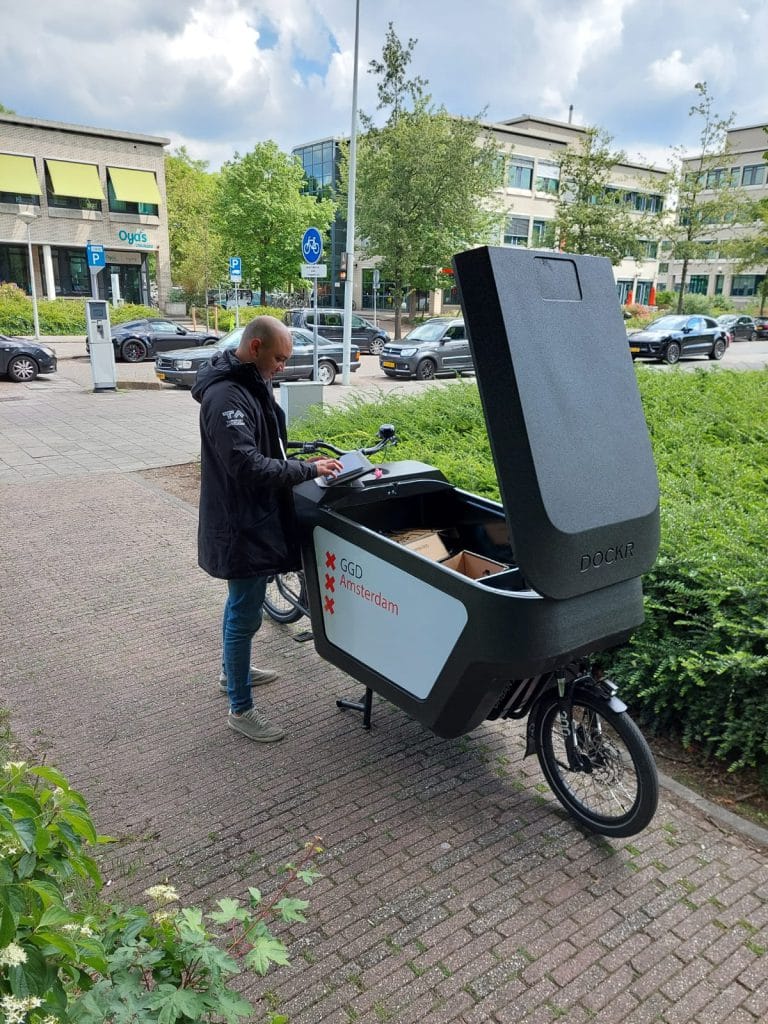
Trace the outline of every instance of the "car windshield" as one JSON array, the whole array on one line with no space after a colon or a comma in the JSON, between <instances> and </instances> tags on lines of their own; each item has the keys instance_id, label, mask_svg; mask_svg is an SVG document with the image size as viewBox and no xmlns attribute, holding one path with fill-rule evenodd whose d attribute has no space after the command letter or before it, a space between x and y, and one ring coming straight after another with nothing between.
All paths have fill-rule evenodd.
<instances>
[{"instance_id":1,"label":"car windshield","mask_svg":"<svg viewBox=\"0 0 768 1024\"><path fill-rule=\"evenodd\" d=\"M688 316L673 316L665 316L651 322L646 329L655 331L658 330L677 330L681 329L687 324Z\"/></svg>"},{"instance_id":2,"label":"car windshield","mask_svg":"<svg viewBox=\"0 0 768 1024\"><path fill-rule=\"evenodd\" d=\"M431 341L436 340L442 336L448 324L446 321L426 321L407 334L403 340L406 342L421 340L422 341Z\"/></svg>"},{"instance_id":3,"label":"car windshield","mask_svg":"<svg viewBox=\"0 0 768 1024\"><path fill-rule=\"evenodd\" d=\"M735 315L724 315L717 317L717 322L721 324L728 324L736 322L737 318Z\"/></svg>"}]
</instances>

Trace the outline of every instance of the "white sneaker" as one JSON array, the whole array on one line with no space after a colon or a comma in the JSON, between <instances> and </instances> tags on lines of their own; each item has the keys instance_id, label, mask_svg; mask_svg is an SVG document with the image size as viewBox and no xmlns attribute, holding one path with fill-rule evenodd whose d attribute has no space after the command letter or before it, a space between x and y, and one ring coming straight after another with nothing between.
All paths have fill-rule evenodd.
<instances>
[{"instance_id":1,"label":"white sneaker","mask_svg":"<svg viewBox=\"0 0 768 1024\"><path fill-rule=\"evenodd\" d=\"M278 679L279 674L271 670L260 670L251 665L250 669L251 681L251 687L259 686L267 684ZM219 689L222 694L227 694L228 690L226 673L222 670L219 677Z\"/></svg>"},{"instance_id":2,"label":"white sneaker","mask_svg":"<svg viewBox=\"0 0 768 1024\"><path fill-rule=\"evenodd\" d=\"M230 728L257 742L268 743L280 741L284 738L285 734L284 730L272 724L254 708L237 715L230 711L228 715L228 724Z\"/></svg>"}]
</instances>

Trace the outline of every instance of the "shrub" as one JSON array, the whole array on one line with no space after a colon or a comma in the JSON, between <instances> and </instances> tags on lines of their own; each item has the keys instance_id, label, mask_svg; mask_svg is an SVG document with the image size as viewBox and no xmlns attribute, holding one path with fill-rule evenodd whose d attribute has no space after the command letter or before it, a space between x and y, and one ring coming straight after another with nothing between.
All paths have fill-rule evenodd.
<instances>
[{"instance_id":1,"label":"shrub","mask_svg":"<svg viewBox=\"0 0 768 1024\"><path fill-rule=\"evenodd\" d=\"M310 885L317 875L310 862L321 849L315 841L307 845L297 865L287 865L282 883L268 900L252 887L246 902L221 898L212 913L180 906L173 886L157 885L145 891L153 906L121 908L91 900L95 908L87 914L77 911L71 891L74 878L86 879L92 890L102 887L97 866L85 850L98 839L84 799L54 768L10 761L0 772L0 1020L47 1024L102 1024L106 1021L172 1022L252 1019L253 1005L228 986L230 979L241 972L241 965L262 975L272 966L288 963L286 946L270 930L271 921L303 922L307 902L287 896L288 888L297 880Z\"/></svg>"},{"instance_id":2,"label":"shrub","mask_svg":"<svg viewBox=\"0 0 768 1024\"><path fill-rule=\"evenodd\" d=\"M768 701L764 698L768 661L768 503L763 499L768 485L768 372L660 373L638 366L639 383L660 476L663 544L655 568L645 576L646 621L626 645L602 658L641 717L654 728L700 745L735 767L768 765ZM396 455L437 465L452 483L469 491L497 499L498 489L477 390L470 384L458 383L414 397L386 396L373 405L353 401L344 408L313 412L295 433L302 438L323 436L346 448L369 444L380 422L393 422L403 438Z\"/></svg>"},{"instance_id":3,"label":"shrub","mask_svg":"<svg viewBox=\"0 0 768 1024\"><path fill-rule=\"evenodd\" d=\"M51 300L39 299L38 304L38 315L41 335L86 335L85 313L85 299L61 299ZM0 333L11 335L32 335L34 331L33 301L21 289L12 284L0 285ZM110 307L110 322L116 324L142 317L158 315L158 310L147 306L127 304L120 307Z\"/></svg>"},{"instance_id":4,"label":"shrub","mask_svg":"<svg viewBox=\"0 0 768 1024\"><path fill-rule=\"evenodd\" d=\"M239 308L239 322L242 327L259 315L271 315L282 321L286 310L280 308L267 306L249 306ZM235 309L229 310L220 309L218 316L218 328L220 332L227 332L235 328ZM196 310L198 322L205 322L205 310ZM211 325L214 323L212 313L209 318Z\"/></svg>"},{"instance_id":5,"label":"shrub","mask_svg":"<svg viewBox=\"0 0 768 1024\"><path fill-rule=\"evenodd\" d=\"M695 293L686 293L683 298L682 313L689 315L698 314L709 315L712 301L709 297Z\"/></svg>"}]
</instances>

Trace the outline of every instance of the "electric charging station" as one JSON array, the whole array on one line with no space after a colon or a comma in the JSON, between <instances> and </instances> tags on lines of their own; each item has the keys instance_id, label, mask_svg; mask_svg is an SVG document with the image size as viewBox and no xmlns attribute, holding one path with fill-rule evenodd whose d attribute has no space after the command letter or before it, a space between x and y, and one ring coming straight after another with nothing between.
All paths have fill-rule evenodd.
<instances>
[{"instance_id":1,"label":"electric charging station","mask_svg":"<svg viewBox=\"0 0 768 1024\"><path fill-rule=\"evenodd\" d=\"M95 392L116 390L116 370L107 301L99 300L86 300L86 320L91 368Z\"/></svg>"}]
</instances>

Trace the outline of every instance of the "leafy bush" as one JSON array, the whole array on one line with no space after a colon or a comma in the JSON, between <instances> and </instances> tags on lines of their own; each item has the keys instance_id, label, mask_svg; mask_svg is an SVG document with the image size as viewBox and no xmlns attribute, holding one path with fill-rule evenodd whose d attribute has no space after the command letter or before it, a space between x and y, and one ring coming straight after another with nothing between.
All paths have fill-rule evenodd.
<instances>
[{"instance_id":1,"label":"leafy bush","mask_svg":"<svg viewBox=\"0 0 768 1024\"><path fill-rule=\"evenodd\" d=\"M243 326L258 316L265 315L271 315L282 321L286 310L275 307L265 306L247 306L239 308L239 324ZM218 316L218 328L220 332L227 332L235 328L235 309L229 310L220 309ZM197 309L198 322L205 323L205 312ZM210 322L213 326L213 318L211 314Z\"/></svg>"},{"instance_id":2,"label":"leafy bush","mask_svg":"<svg viewBox=\"0 0 768 1024\"><path fill-rule=\"evenodd\" d=\"M172 885L156 885L146 891L154 906L121 908L96 901L94 909L86 915L73 907L72 884L76 876L86 880L93 890L101 887L100 871L85 849L98 841L84 798L54 768L11 761L0 770L0 1020L47 1024L102 1024L106 1021L171 1022L252 1019L253 1005L228 986L230 979L241 972L241 965L262 975L272 966L288 963L286 946L270 932L269 921L303 922L307 902L287 896L288 888L297 880L310 885L317 875L310 862L321 849L314 841L306 846L298 865L287 865L282 883L268 900L252 887L247 902L220 898L215 911L205 914L198 908L183 908ZM272 1015L271 1024L280 1024L286 1019Z\"/></svg>"},{"instance_id":3,"label":"leafy bush","mask_svg":"<svg viewBox=\"0 0 768 1024\"><path fill-rule=\"evenodd\" d=\"M682 311L684 314L691 315L698 314L709 315L712 304L712 300L708 296L695 293L686 293L683 298Z\"/></svg>"},{"instance_id":4,"label":"leafy bush","mask_svg":"<svg viewBox=\"0 0 768 1024\"><path fill-rule=\"evenodd\" d=\"M38 315L41 335L85 335L86 330L85 315L85 299L63 299L51 300L39 299L38 304ZM34 321L32 300L20 288L11 284L0 285L0 333L11 335L29 336L34 333ZM127 304L120 307L110 307L110 322L116 324L142 317L158 315L158 310L142 305Z\"/></svg>"},{"instance_id":5,"label":"leafy bush","mask_svg":"<svg viewBox=\"0 0 768 1024\"><path fill-rule=\"evenodd\" d=\"M668 309L676 306L677 298L677 292L661 290L656 293L656 304L658 309Z\"/></svg>"},{"instance_id":6,"label":"leafy bush","mask_svg":"<svg viewBox=\"0 0 768 1024\"><path fill-rule=\"evenodd\" d=\"M734 372L662 373L638 366L639 383L659 471L662 518L662 546L655 568L644 578L646 621L626 645L603 658L638 714L655 728L702 746L735 767L768 765L768 701L764 698L768 665L768 503L764 499L768 485L768 371L739 373ZM345 408L314 412L295 432L302 438L323 436L346 448L369 444L381 422L393 422L403 438L395 457L416 459L438 466L452 483L469 491L497 499L498 489L477 390L472 384L457 383L449 388L429 390L424 396L384 397L375 404L352 401Z\"/></svg>"}]
</instances>

